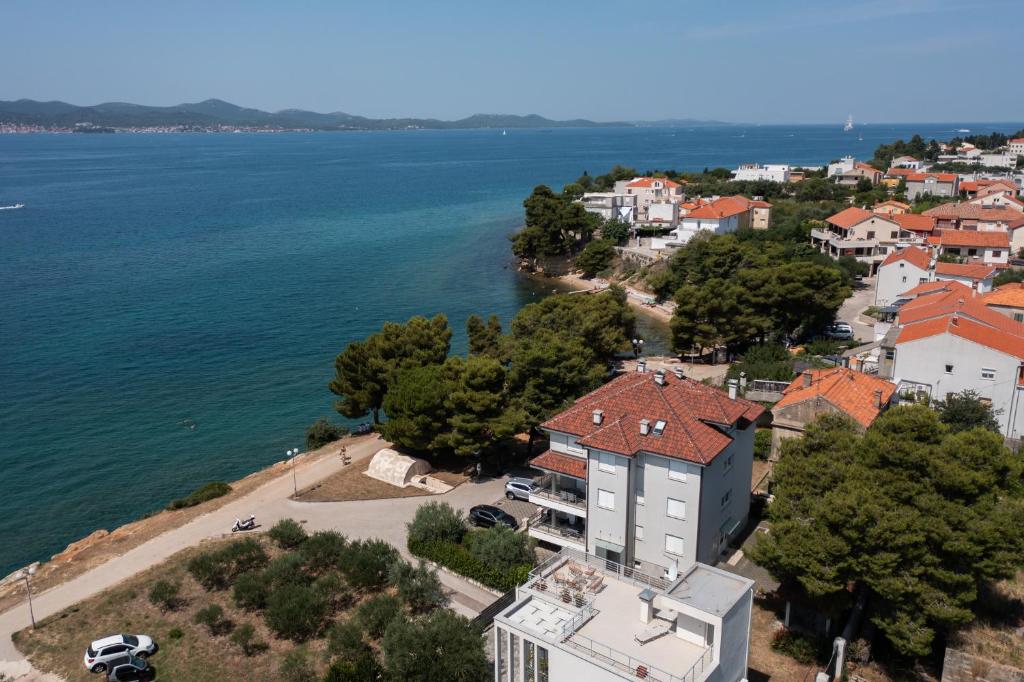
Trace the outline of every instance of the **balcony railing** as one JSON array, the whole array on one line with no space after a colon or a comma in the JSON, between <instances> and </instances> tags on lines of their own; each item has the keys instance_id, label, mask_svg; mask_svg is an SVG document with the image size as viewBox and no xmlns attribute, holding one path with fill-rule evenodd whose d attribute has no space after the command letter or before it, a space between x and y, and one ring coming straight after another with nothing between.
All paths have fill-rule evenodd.
<instances>
[{"instance_id":1,"label":"balcony railing","mask_svg":"<svg viewBox=\"0 0 1024 682\"><path fill-rule=\"evenodd\" d=\"M649 587L666 593L674 583L664 578L647 574L637 569L572 548L562 548L558 553L553 555L532 570L529 575L531 580L542 577L554 572L563 564L569 561L595 568L607 576L643 587Z\"/></svg>"},{"instance_id":2,"label":"balcony railing","mask_svg":"<svg viewBox=\"0 0 1024 682\"><path fill-rule=\"evenodd\" d=\"M528 521L528 529L534 529L548 534L565 538L577 542L581 544L585 543L585 531L576 529L566 525L559 525L536 518Z\"/></svg>"},{"instance_id":3,"label":"balcony railing","mask_svg":"<svg viewBox=\"0 0 1024 682\"><path fill-rule=\"evenodd\" d=\"M586 510L586 496L585 492L574 489L558 489L557 484L557 478L552 473L535 480L531 495L572 506ZM552 491L552 481L555 480L555 487Z\"/></svg>"},{"instance_id":4,"label":"balcony railing","mask_svg":"<svg viewBox=\"0 0 1024 682\"><path fill-rule=\"evenodd\" d=\"M617 670L624 672L630 676L654 682L697 682L706 670L711 669L714 663L713 650L709 647L705 648L700 658L683 675L675 675L577 633L573 633L564 642L579 652L590 656Z\"/></svg>"}]
</instances>

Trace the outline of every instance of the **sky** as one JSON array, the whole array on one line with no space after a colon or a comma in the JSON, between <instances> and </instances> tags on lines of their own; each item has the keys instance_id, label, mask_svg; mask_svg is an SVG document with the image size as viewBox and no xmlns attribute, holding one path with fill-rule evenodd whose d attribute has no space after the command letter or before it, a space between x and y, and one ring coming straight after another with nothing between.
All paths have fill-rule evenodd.
<instances>
[{"instance_id":1,"label":"sky","mask_svg":"<svg viewBox=\"0 0 1024 682\"><path fill-rule=\"evenodd\" d=\"M759 123L838 122L851 113L857 122L1012 121L1024 119L1024 88L1021 84L1017 0L803 0L679 0L654 4L574 0L460 1L234 0L161 2L4 0L0 34L0 99L61 100L82 105L115 100L162 106L214 98L266 110L297 108L381 117L459 118L476 113L540 114L554 119L581 118L603 121L690 118Z\"/></svg>"}]
</instances>

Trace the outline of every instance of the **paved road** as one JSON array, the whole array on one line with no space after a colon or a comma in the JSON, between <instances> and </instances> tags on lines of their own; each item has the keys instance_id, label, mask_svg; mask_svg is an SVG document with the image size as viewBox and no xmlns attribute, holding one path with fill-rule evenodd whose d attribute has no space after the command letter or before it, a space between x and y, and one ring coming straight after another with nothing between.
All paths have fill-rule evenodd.
<instances>
[{"instance_id":1,"label":"paved road","mask_svg":"<svg viewBox=\"0 0 1024 682\"><path fill-rule=\"evenodd\" d=\"M860 289L854 289L852 296L844 301L837 314L837 319L849 323L854 331L855 338L859 341L866 343L874 341L874 330L873 325L869 325L860 321L859 314L874 303L875 289L875 278L865 278Z\"/></svg>"},{"instance_id":2,"label":"paved road","mask_svg":"<svg viewBox=\"0 0 1024 682\"><path fill-rule=\"evenodd\" d=\"M235 517L244 518L252 512L265 530L282 518L293 518L304 523L308 530L336 529L353 538L380 538L396 546L406 557L406 526L419 506L427 501L441 499L459 509L467 510L473 505L491 501L503 494L504 479L492 479L465 483L446 495L330 503L306 503L289 499L293 491L292 474L288 471L238 500L151 540L115 559L34 597L33 603L37 620L59 612L165 560L172 555L205 539L226 536ZM27 663L11 642L11 634L31 624L26 603L0 614L0 672L18 676L28 670ZM474 615L496 598L493 594L450 574L439 573L443 584L452 591L452 609L467 615ZM297 467L298 486L308 485L341 469L340 457L329 457ZM383 441L371 439L347 447L354 460L369 456L387 444ZM40 675L14 679L44 679Z\"/></svg>"}]
</instances>

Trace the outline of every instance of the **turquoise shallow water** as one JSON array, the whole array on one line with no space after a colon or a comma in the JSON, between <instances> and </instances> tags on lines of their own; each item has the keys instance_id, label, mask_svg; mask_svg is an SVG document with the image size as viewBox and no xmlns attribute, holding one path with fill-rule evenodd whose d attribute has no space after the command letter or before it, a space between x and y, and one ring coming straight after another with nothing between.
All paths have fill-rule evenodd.
<instances>
[{"instance_id":1,"label":"turquoise shallow water","mask_svg":"<svg viewBox=\"0 0 1024 682\"><path fill-rule=\"evenodd\" d=\"M536 183L564 184L585 169L596 174L619 162L643 168L697 169L754 160L819 163L848 152L867 157L878 142L916 132L947 135L957 126L865 127L863 143L833 127L799 127L521 131L469 131L256 135L56 135L0 136L0 205L25 203L20 211L0 211L0 573L50 554L96 528L110 528L154 509L212 479L234 479L281 458L286 449L302 444L303 429L318 416L332 414L332 396L326 389L335 355L346 343L376 330L383 321L445 312L456 331L455 350L464 349L464 321L473 311L509 319L519 307L550 290L510 270L507 236L521 220L521 201Z\"/></svg>"}]
</instances>

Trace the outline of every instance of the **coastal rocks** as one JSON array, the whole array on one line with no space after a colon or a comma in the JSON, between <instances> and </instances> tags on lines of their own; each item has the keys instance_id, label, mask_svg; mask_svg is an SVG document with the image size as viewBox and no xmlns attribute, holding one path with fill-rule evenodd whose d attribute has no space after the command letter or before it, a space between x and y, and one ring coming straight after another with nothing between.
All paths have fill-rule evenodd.
<instances>
[{"instance_id":1,"label":"coastal rocks","mask_svg":"<svg viewBox=\"0 0 1024 682\"><path fill-rule=\"evenodd\" d=\"M51 561L58 563L65 563L72 560L83 551L91 547L104 538L109 536L110 532L104 529L100 529L81 539L70 544L61 552L52 556Z\"/></svg>"}]
</instances>

